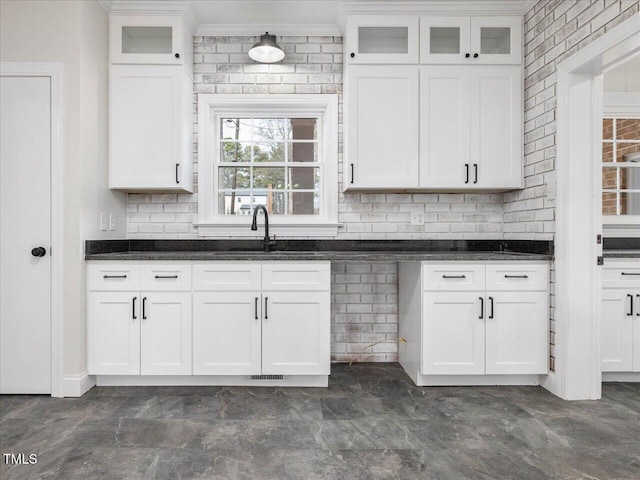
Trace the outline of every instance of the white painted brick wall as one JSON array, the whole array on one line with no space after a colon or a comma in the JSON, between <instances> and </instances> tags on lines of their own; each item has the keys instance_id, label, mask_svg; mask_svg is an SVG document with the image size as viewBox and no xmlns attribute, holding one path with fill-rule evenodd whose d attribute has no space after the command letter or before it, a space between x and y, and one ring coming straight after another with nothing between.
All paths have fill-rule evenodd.
<instances>
[{"instance_id":1,"label":"white painted brick wall","mask_svg":"<svg viewBox=\"0 0 640 480\"><path fill-rule=\"evenodd\" d=\"M525 189L504 194L504 238L509 239L530 239L553 240L555 231L556 170L556 68L559 63L639 11L640 0L540 0L525 16L524 28L525 44L525 127ZM551 271L551 363L554 364L555 330L555 270Z\"/></svg>"}]
</instances>

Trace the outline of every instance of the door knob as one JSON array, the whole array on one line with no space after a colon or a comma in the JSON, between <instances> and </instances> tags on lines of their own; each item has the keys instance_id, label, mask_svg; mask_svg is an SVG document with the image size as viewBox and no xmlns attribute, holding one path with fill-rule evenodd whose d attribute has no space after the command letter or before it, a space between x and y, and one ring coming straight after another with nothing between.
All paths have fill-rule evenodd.
<instances>
[{"instance_id":1,"label":"door knob","mask_svg":"<svg viewBox=\"0 0 640 480\"><path fill-rule=\"evenodd\" d=\"M46 249L43 247L36 247L31 250L31 254L35 257L42 257L46 255Z\"/></svg>"}]
</instances>

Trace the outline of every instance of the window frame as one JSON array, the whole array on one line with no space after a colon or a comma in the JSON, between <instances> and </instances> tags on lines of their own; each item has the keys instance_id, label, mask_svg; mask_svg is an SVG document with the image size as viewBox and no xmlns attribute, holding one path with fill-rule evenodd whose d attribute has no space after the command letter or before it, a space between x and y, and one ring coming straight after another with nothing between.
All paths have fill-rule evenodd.
<instances>
[{"instance_id":1,"label":"window frame","mask_svg":"<svg viewBox=\"0 0 640 480\"><path fill-rule=\"evenodd\" d=\"M320 215L274 215L269 216L270 232L278 236L289 237L293 236L336 237L338 228L338 94L200 94L198 100L198 220L196 226L201 237L264 237L263 222L259 222L258 232L250 230L250 219L245 215L219 215L217 208L218 195L217 176L220 150L219 123L220 118L233 118L314 117L320 120L318 161L320 165Z\"/></svg>"}]
</instances>

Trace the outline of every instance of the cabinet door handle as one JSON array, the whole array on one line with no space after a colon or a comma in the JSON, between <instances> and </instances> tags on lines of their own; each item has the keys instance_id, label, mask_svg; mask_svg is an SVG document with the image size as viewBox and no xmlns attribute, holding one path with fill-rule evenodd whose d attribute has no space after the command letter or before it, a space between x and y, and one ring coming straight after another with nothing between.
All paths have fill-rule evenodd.
<instances>
[{"instance_id":1,"label":"cabinet door handle","mask_svg":"<svg viewBox=\"0 0 640 480\"><path fill-rule=\"evenodd\" d=\"M474 166L474 179L473 183L476 184L478 183L478 164L473 164Z\"/></svg>"},{"instance_id":2,"label":"cabinet door handle","mask_svg":"<svg viewBox=\"0 0 640 480\"><path fill-rule=\"evenodd\" d=\"M505 273L504 278L519 278L528 279L528 275L506 275Z\"/></svg>"},{"instance_id":3,"label":"cabinet door handle","mask_svg":"<svg viewBox=\"0 0 640 480\"><path fill-rule=\"evenodd\" d=\"M255 297L255 320L258 320L258 305L259 297Z\"/></svg>"},{"instance_id":4,"label":"cabinet door handle","mask_svg":"<svg viewBox=\"0 0 640 480\"><path fill-rule=\"evenodd\" d=\"M177 279L178 277L178 275L155 275L155 279Z\"/></svg>"},{"instance_id":5,"label":"cabinet door handle","mask_svg":"<svg viewBox=\"0 0 640 480\"><path fill-rule=\"evenodd\" d=\"M633 295L631 294L627 294L627 296L630 300L629 305L629 313L627 313L627 316L633 316Z\"/></svg>"},{"instance_id":6,"label":"cabinet door handle","mask_svg":"<svg viewBox=\"0 0 640 480\"><path fill-rule=\"evenodd\" d=\"M180 58L180 54L179 53L175 53L175 58L178 59Z\"/></svg>"},{"instance_id":7,"label":"cabinet door handle","mask_svg":"<svg viewBox=\"0 0 640 480\"><path fill-rule=\"evenodd\" d=\"M476 58L478 58L479 54L478 53L474 53L473 57Z\"/></svg>"},{"instance_id":8,"label":"cabinet door handle","mask_svg":"<svg viewBox=\"0 0 640 480\"><path fill-rule=\"evenodd\" d=\"M484 317L484 299L483 297L479 297L480 303L480 312L479 319L483 319Z\"/></svg>"},{"instance_id":9,"label":"cabinet door handle","mask_svg":"<svg viewBox=\"0 0 640 480\"><path fill-rule=\"evenodd\" d=\"M621 275L624 276L640 276L640 272L621 272Z\"/></svg>"},{"instance_id":10,"label":"cabinet door handle","mask_svg":"<svg viewBox=\"0 0 640 480\"><path fill-rule=\"evenodd\" d=\"M179 178L179 163L176 163L175 172L175 176L176 184L178 184L180 183Z\"/></svg>"},{"instance_id":11,"label":"cabinet door handle","mask_svg":"<svg viewBox=\"0 0 640 480\"><path fill-rule=\"evenodd\" d=\"M350 181L351 184L355 183L354 182L354 165L352 162L350 165L351 176Z\"/></svg>"},{"instance_id":12,"label":"cabinet door handle","mask_svg":"<svg viewBox=\"0 0 640 480\"><path fill-rule=\"evenodd\" d=\"M490 313L488 318L491 319L495 318L494 317L494 301L493 297L489 297L490 305Z\"/></svg>"},{"instance_id":13,"label":"cabinet door handle","mask_svg":"<svg viewBox=\"0 0 640 480\"><path fill-rule=\"evenodd\" d=\"M113 279L120 278L122 279L127 278L127 275L103 275L103 278L106 279Z\"/></svg>"},{"instance_id":14,"label":"cabinet door handle","mask_svg":"<svg viewBox=\"0 0 640 480\"><path fill-rule=\"evenodd\" d=\"M142 320L147 319L146 312L146 303L147 297L143 297L142 302Z\"/></svg>"},{"instance_id":15,"label":"cabinet door handle","mask_svg":"<svg viewBox=\"0 0 640 480\"><path fill-rule=\"evenodd\" d=\"M267 308L268 302L268 297L265 297L265 306L264 319L267 320L268 318L268 312Z\"/></svg>"},{"instance_id":16,"label":"cabinet door handle","mask_svg":"<svg viewBox=\"0 0 640 480\"><path fill-rule=\"evenodd\" d=\"M464 275L443 275L442 278L445 279L464 279L467 277Z\"/></svg>"},{"instance_id":17,"label":"cabinet door handle","mask_svg":"<svg viewBox=\"0 0 640 480\"><path fill-rule=\"evenodd\" d=\"M465 182L463 183L468 184L469 182L469 163L465 164L465 169L466 171Z\"/></svg>"},{"instance_id":18,"label":"cabinet door handle","mask_svg":"<svg viewBox=\"0 0 640 480\"><path fill-rule=\"evenodd\" d=\"M637 294L636 296L638 299L638 313L637 311L636 316L640 317L640 294Z\"/></svg>"},{"instance_id":19,"label":"cabinet door handle","mask_svg":"<svg viewBox=\"0 0 640 480\"><path fill-rule=\"evenodd\" d=\"M469 58L470 57L470 53L466 53L465 56L465 58Z\"/></svg>"},{"instance_id":20,"label":"cabinet door handle","mask_svg":"<svg viewBox=\"0 0 640 480\"><path fill-rule=\"evenodd\" d=\"M351 58L354 58L355 57L355 53L352 52L350 55Z\"/></svg>"},{"instance_id":21,"label":"cabinet door handle","mask_svg":"<svg viewBox=\"0 0 640 480\"><path fill-rule=\"evenodd\" d=\"M136 303L137 297L133 297L132 304L132 319L137 319L136 312Z\"/></svg>"}]
</instances>

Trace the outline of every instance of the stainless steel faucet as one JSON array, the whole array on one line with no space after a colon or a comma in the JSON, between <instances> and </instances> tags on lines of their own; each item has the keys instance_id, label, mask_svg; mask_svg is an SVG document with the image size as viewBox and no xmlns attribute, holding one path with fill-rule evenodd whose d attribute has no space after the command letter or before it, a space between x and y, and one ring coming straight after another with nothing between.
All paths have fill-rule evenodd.
<instances>
[{"instance_id":1,"label":"stainless steel faucet","mask_svg":"<svg viewBox=\"0 0 640 480\"><path fill-rule=\"evenodd\" d=\"M259 210L262 210L264 212L265 222L265 235L263 240L263 244L264 252L269 252L271 248L276 245L276 239L275 234L272 240L269 236L269 226L268 213L266 208L262 205L258 205L254 208L253 215L253 221L251 226L251 230L257 231L257 215Z\"/></svg>"}]
</instances>

